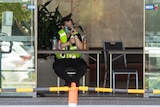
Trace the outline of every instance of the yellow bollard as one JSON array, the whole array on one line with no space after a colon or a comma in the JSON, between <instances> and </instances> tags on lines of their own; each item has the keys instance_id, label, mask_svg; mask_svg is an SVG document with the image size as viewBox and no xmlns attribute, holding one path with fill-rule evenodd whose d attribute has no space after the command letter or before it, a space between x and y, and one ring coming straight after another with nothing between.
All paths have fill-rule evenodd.
<instances>
[{"instance_id":1,"label":"yellow bollard","mask_svg":"<svg viewBox=\"0 0 160 107\"><path fill-rule=\"evenodd\" d=\"M76 107L78 102L78 87L77 89L76 84L77 83L73 82L72 81L71 86L69 89L68 96L68 106L71 107Z\"/></svg>"}]
</instances>

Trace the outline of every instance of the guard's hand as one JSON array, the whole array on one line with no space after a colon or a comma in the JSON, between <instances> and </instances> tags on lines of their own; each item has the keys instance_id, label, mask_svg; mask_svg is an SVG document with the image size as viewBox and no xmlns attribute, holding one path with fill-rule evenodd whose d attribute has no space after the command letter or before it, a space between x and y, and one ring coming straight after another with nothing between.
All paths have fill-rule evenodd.
<instances>
[{"instance_id":1,"label":"guard's hand","mask_svg":"<svg viewBox=\"0 0 160 107\"><path fill-rule=\"evenodd\" d=\"M75 43L75 37L73 36L72 35L69 41L72 45L73 44Z\"/></svg>"},{"instance_id":2,"label":"guard's hand","mask_svg":"<svg viewBox=\"0 0 160 107\"><path fill-rule=\"evenodd\" d=\"M72 27L68 27L70 28L69 32L71 35L75 35L76 34L76 30Z\"/></svg>"}]
</instances>

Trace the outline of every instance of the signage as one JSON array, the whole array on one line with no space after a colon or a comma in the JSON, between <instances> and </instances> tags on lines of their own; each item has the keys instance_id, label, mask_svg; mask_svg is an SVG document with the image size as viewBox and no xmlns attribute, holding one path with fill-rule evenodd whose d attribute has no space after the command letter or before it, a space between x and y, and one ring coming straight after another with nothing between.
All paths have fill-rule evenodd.
<instances>
[{"instance_id":1,"label":"signage","mask_svg":"<svg viewBox=\"0 0 160 107\"><path fill-rule=\"evenodd\" d=\"M158 4L146 4L145 6L145 10L158 10Z\"/></svg>"},{"instance_id":2,"label":"signage","mask_svg":"<svg viewBox=\"0 0 160 107\"><path fill-rule=\"evenodd\" d=\"M33 4L23 4L22 8L25 10L35 10L36 6Z\"/></svg>"}]
</instances>

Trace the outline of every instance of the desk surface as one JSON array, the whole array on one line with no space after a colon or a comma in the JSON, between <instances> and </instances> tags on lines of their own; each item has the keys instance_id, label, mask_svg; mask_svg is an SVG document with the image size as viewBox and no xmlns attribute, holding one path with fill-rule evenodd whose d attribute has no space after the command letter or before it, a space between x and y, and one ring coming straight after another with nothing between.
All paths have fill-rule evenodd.
<instances>
[{"instance_id":1,"label":"desk surface","mask_svg":"<svg viewBox=\"0 0 160 107\"><path fill-rule=\"evenodd\" d=\"M48 54L61 53L83 53L96 54L101 54L102 52L102 50L75 50L77 51L73 50L38 50L38 54Z\"/></svg>"},{"instance_id":2,"label":"desk surface","mask_svg":"<svg viewBox=\"0 0 160 107\"><path fill-rule=\"evenodd\" d=\"M108 51L110 55L111 54L143 54L143 50L137 49L130 49L126 50L110 50Z\"/></svg>"}]
</instances>

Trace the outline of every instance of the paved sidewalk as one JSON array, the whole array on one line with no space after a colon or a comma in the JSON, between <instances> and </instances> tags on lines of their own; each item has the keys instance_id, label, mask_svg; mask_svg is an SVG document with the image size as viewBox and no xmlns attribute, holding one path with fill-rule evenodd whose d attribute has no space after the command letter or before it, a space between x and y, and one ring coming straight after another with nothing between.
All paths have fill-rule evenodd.
<instances>
[{"instance_id":1,"label":"paved sidewalk","mask_svg":"<svg viewBox=\"0 0 160 107\"><path fill-rule=\"evenodd\" d=\"M148 107L148 106L152 106L153 107L153 105L155 106L160 105L160 101L159 98L151 98L133 97L110 97L104 96L100 97L88 96L89 97L84 96L80 96L78 99L78 105L80 106L87 105L89 107L89 106L100 105L97 107L105 105L105 107L107 107L107 105L122 105L138 106L142 106L144 105ZM28 107L29 106L44 105L53 105L52 107L55 105L57 106L57 105L61 106L62 105L68 105L68 97L66 96L56 96L54 97L46 97L28 98L0 98L0 107L5 106L5 105L18 107L13 105L25 105ZM23 107L25 106L21 106ZM48 106L44 106L46 107ZM120 106L122 107L124 106Z\"/></svg>"}]
</instances>

